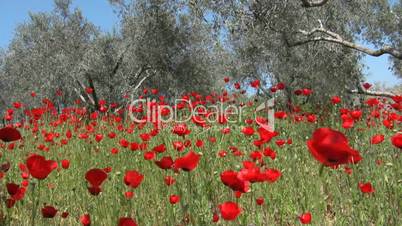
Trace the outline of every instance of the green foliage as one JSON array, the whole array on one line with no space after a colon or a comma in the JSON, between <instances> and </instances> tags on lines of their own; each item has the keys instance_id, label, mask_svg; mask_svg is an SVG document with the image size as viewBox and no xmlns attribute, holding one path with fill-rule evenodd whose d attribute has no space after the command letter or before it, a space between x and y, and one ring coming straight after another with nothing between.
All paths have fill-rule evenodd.
<instances>
[{"instance_id":1,"label":"green foliage","mask_svg":"<svg viewBox=\"0 0 402 226\"><path fill-rule=\"evenodd\" d=\"M55 0L55 9L47 13L31 13L30 20L19 26L10 46L0 55L0 88L10 95L1 97L2 107L16 100L25 100L30 91L35 91L42 97L53 97L56 91L61 89L64 94L56 99L59 106L68 106L77 99L85 99L87 104L98 105L99 98L114 102L122 101L120 97L127 94L137 96L140 87L156 88L169 99L189 91L198 91L204 94L222 86L222 77L229 76L238 81L246 83L253 79L260 79L266 89L278 82L284 82L287 86L282 98L288 99L296 88L310 88L321 97L335 95L347 96L348 90L354 89L363 78L361 59L362 53L340 44L322 41L308 42L294 47L290 44L316 35L304 36L299 30L309 31L320 26L338 34L345 40L356 43L362 43L374 48L390 46L401 52L402 1L389 2L385 0L328 1L322 7L304 8L299 0L249 1L220 1L140 0L109 0L120 20L117 29L110 33L102 33L82 15L80 9L71 9L71 0ZM401 60L391 56L392 67L396 75L401 75ZM95 93L90 95L84 92L85 86L93 86ZM322 98L315 98L318 104Z\"/></svg>"},{"instance_id":2,"label":"green foliage","mask_svg":"<svg viewBox=\"0 0 402 226\"><path fill-rule=\"evenodd\" d=\"M99 34L96 28L83 17L79 9L72 11L68 9L68 2L57 1L57 6L54 11L47 13L42 13L30 14L30 20L17 28L15 36L5 54L2 64L1 71L3 92L8 94L7 98L3 97L5 102L12 103L12 101L28 99L27 98L32 90L42 97L53 97L57 90L62 90L64 94L59 101L65 104L71 104L76 95L72 89L66 87L74 87L76 84L73 77L77 76L77 69L84 57L87 50L93 41ZM36 104L26 101L28 105Z\"/></svg>"},{"instance_id":3,"label":"green foliage","mask_svg":"<svg viewBox=\"0 0 402 226\"><path fill-rule=\"evenodd\" d=\"M268 145L278 153L275 161L264 156L264 160L269 167L281 170L283 176L275 183L252 183L252 191L242 195L242 199L236 199L232 190L221 183L219 175L226 170L238 170L241 166L241 160L247 160L251 152L257 150L250 143L257 136L245 137L240 131L244 123L231 124L231 134L223 135L220 127L201 132L197 127L191 126L192 133L185 138L193 143L192 149L198 153L202 153L200 163L194 171L177 173L161 170L151 161L144 160L144 151L133 151L119 146L119 140L124 138L131 142L141 142L138 135L153 130L148 126L141 130L136 128L132 134L115 130L120 125L129 125L129 122L111 123L99 120L93 129L105 135L104 140L97 144L94 140L94 133L87 139L79 139L78 135L86 130L84 125L77 131L67 145L59 146L44 142L41 136L37 141L30 131L24 131L24 145L12 151L4 151L1 160L11 160L11 167L6 177L0 183L13 182L18 184L21 180L18 163L25 162L27 156L39 142L51 147L49 152L38 151L42 155L59 163L63 159L70 159L70 168L53 171L48 178L41 182L40 209L43 203L54 206L60 211L54 219L43 219L38 210L37 225L78 225L80 216L85 213L91 214L92 225L116 225L119 217L125 216L134 217L139 225L178 225L183 222L186 216L192 217L189 225L211 225L213 214L220 203L231 200L239 203L244 211L235 222L225 222L222 218L217 225L299 225L297 216L306 211L310 211L313 216L312 225L401 225L400 201L402 196L400 186L401 162L398 156L401 152L393 147L388 139L392 132L383 128L371 128L362 133L357 128L365 127L364 121L357 123L356 128L345 131L353 147L359 150L364 159L358 164L351 166L353 171L352 175L347 175L342 167L335 169L325 168L323 174L319 175L320 163L314 159L308 151L305 143L313 130L321 125L306 123L295 124L287 120L281 120L276 123L277 131L281 131L278 139L292 138L293 144L278 148L273 141ZM33 192L31 183L24 199L6 212L7 225L29 225L33 200L38 197ZM112 171L102 186L102 193L97 196L90 195L84 175L89 169L111 167ZM176 158L184 154L173 149L172 142L183 139L171 133L171 127L167 127L148 143L149 148L165 143L167 151L156 158L168 155ZM125 170L136 170L145 175L142 184L134 190L134 198L127 200L123 193L130 190L123 182ZM361 193L357 183L368 181L373 184L375 192L369 195ZM380 133L387 138L383 143L374 146L369 144L370 136ZM47 130L64 134L70 127L66 125L58 128L42 127ZM181 202L175 205L169 204L169 196L173 194L181 195ZM177 179L174 185L167 187L163 179L167 174ZM235 157L228 148L234 145L245 154L240 157ZM334 119L325 122L326 126L339 129L339 123ZM255 199L260 196L265 198L265 204L261 206L256 205ZM198 148L194 144L199 138L205 142L204 147ZM118 133L115 139L108 139L106 135L112 131ZM71 216L62 220L60 213L67 210ZM228 152L225 158L218 157L218 152L224 150ZM120 150L118 154L111 154L112 147ZM214 144L207 140L214 136L217 140ZM381 164L377 165L375 160L381 160ZM55 138L56 144L62 139ZM5 191L2 186L3 195Z\"/></svg>"}]
</instances>

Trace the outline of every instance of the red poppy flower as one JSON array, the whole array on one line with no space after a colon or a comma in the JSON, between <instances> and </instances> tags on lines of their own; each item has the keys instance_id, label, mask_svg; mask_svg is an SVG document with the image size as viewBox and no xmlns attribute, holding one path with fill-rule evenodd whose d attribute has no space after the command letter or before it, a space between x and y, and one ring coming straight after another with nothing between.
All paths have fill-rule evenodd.
<instances>
[{"instance_id":1,"label":"red poppy flower","mask_svg":"<svg viewBox=\"0 0 402 226\"><path fill-rule=\"evenodd\" d=\"M164 179L165 184L168 186L170 186L174 184L176 180L171 176L166 176Z\"/></svg>"},{"instance_id":2,"label":"red poppy flower","mask_svg":"<svg viewBox=\"0 0 402 226\"><path fill-rule=\"evenodd\" d=\"M242 133L247 136L250 136L254 134L254 129L251 127L245 127L242 129Z\"/></svg>"},{"instance_id":3,"label":"red poppy flower","mask_svg":"<svg viewBox=\"0 0 402 226\"><path fill-rule=\"evenodd\" d=\"M130 171L126 171L124 178L124 183L128 186L133 188L137 188L140 185L144 178L144 176L138 172L134 170L128 170Z\"/></svg>"},{"instance_id":4,"label":"red poppy flower","mask_svg":"<svg viewBox=\"0 0 402 226\"><path fill-rule=\"evenodd\" d=\"M69 212L63 212L61 215L62 218L67 218L69 216Z\"/></svg>"},{"instance_id":5,"label":"red poppy flower","mask_svg":"<svg viewBox=\"0 0 402 226\"><path fill-rule=\"evenodd\" d=\"M134 192L130 191L126 191L125 193L124 191L124 195L126 199L130 199L134 196Z\"/></svg>"},{"instance_id":6,"label":"red poppy flower","mask_svg":"<svg viewBox=\"0 0 402 226\"><path fill-rule=\"evenodd\" d=\"M278 119L285 119L287 117L287 113L283 111L279 111L274 113L274 117Z\"/></svg>"},{"instance_id":7,"label":"red poppy flower","mask_svg":"<svg viewBox=\"0 0 402 226\"><path fill-rule=\"evenodd\" d=\"M45 157L38 155L32 155L26 160L26 164L29 172L34 178L41 180L46 178L53 170L57 168L57 162L56 162L52 160L46 160Z\"/></svg>"},{"instance_id":8,"label":"red poppy flower","mask_svg":"<svg viewBox=\"0 0 402 226\"><path fill-rule=\"evenodd\" d=\"M190 171L194 170L197 166L199 162L201 156L192 151L190 151L184 156L176 159L174 163L174 168L177 169L181 169L185 171Z\"/></svg>"},{"instance_id":9,"label":"red poppy flower","mask_svg":"<svg viewBox=\"0 0 402 226\"><path fill-rule=\"evenodd\" d=\"M85 90L87 94L92 94L93 93L93 89L90 87L86 87Z\"/></svg>"},{"instance_id":10,"label":"red poppy flower","mask_svg":"<svg viewBox=\"0 0 402 226\"><path fill-rule=\"evenodd\" d=\"M110 154L118 154L119 153L119 149L115 148L112 148L110 152L112 153Z\"/></svg>"},{"instance_id":11,"label":"red poppy flower","mask_svg":"<svg viewBox=\"0 0 402 226\"><path fill-rule=\"evenodd\" d=\"M14 108L18 109L22 107L22 103L17 101L18 102L14 102L13 104Z\"/></svg>"},{"instance_id":12,"label":"red poppy flower","mask_svg":"<svg viewBox=\"0 0 402 226\"><path fill-rule=\"evenodd\" d=\"M156 165L160 168L166 170L166 169L170 169L173 164L174 163L172 158L170 156L166 156L164 157L160 160L159 161L155 161Z\"/></svg>"},{"instance_id":13,"label":"red poppy flower","mask_svg":"<svg viewBox=\"0 0 402 226\"><path fill-rule=\"evenodd\" d=\"M254 151L250 153L250 158L254 161L261 160L263 156L263 154L259 151Z\"/></svg>"},{"instance_id":14,"label":"red poppy flower","mask_svg":"<svg viewBox=\"0 0 402 226\"><path fill-rule=\"evenodd\" d=\"M155 95L158 93L158 89L151 89L151 93Z\"/></svg>"},{"instance_id":15,"label":"red poppy flower","mask_svg":"<svg viewBox=\"0 0 402 226\"><path fill-rule=\"evenodd\" d=\"M362 84L365 89L368 89L372 87L372 84L366 82Z\"/></svg>"},{"instance_id":16,"label":"red poppy flower","mask_svg":"<svg viewBox=\"0 0 402 226\"><path fill-rule=\"evenodd\" d=\"M100 100L99 101L99 105L106 105L106 100L102 99Z\"/></svg>"},{"instance_id":17,"label":"red poppy flower","mask_svg":"<svg viewBox=\"0 0 402 226\"><path fill-rule=\"evenodd\" d=\"M268 147L266 148L265 148L263 153L265 157L266 156L269 157L273 160L275 160L276 156L276 152L269 147Z\"/></svg>"},{"instance_id":18,"label":"red poppy flower","mask_svg":"<svg viewBox=\"0 0 402 226\"><path fill-rule=\"evenodd\" d=\"M355 120L359 120L360 119L362 115L362 111L360 110L354 110L350 112L350 116Z\"/></svg>"},{"instance_id":19,"label":"red poppy flower","mask_svg":"<svg viewBox=\"0 0 402 226\"><path fill-rule=\"evenodd\" d=\"M228 153L224 150L222 150L218 152L219 157L225 157L227 154Z\"/></svg>"},{"instance_id":20,"label":"red poppy flower","mask_svg":"<svg viewBox=\"0 0 402 226\"><path fill-rule=\"evenodd\" d=\"M70 161L66 159L65 159L61 161L62 168L64 169L68 169L70 165Z\"/></svg>"},{"instance_id":21,"label":"red poppy flower","mask_svg":"<svg viewBox=\"0 0 402 226\"><path fill-rule=\"evenodd\" d=\"M197 148L198 147L202 147L204 144L205 143L201 140L197 140L196 143Z\"/></svg>"},{"instance_id":22,"label":"red poppy flower","mask_svg":"<svg viewBox=\"0 0 402 226\"><path fill-rule=\"evenodd\" d=\"M85 214L80 217L80 221L83 226L89 226L91 225L91 221L90 216L89 214Z\"/></svg>"},{"instance_id":23,"label":"red poppy flower","mask_svg":"<svg viewBox=\"0 0 402 226\"><path fill-rule=\"evenodd\" d=\"M156 146L152 149L153 151L158 153L162 153L166 151L166 147L165 144L161 144L157 146Z\"/></svg>"},{"instance_id":24,"label":"red poppy flower","mask_svg":"<svg viewBox=\"0 0 402 226\"><path fill-rule=\"evenodd\" d=\"M302 90L298 89L299 90L296 90L295 89L294 94L298 96L302 94Z\"/></svg>"},{"instance_id":25,"label":"red poppy flower","mask_svg":"<svg viewBox=\"0 0 402 226\"><path fill-rule=\"evenodd\" d=\"M150 151L146 152L144 154L144 159L146 160L150 160L154 159L156 154L154 153L156 152Z\"/></svg>"},{"instance_id":26,"label":"red poppy flower","mask_svg":"<svg viewBox=\"0 0 402 226\"><path fill-rule=\"evenodd\" d=\"M112 139L116 137L116 133L112 132L111 131L108 135L108 137ZM102 137L103 139L103 136Z\"/></svg>"},{"instance_id":27,"label":"red poppy flower","mask_svg":"<svg viewBox=\"0 0 402 226\"><path fill-rule=\"evenodd\" d=\"M304 96L308 96L312 94L313 91L310 89L304 88L306 89L302 89L302 93Z\"/></svg>"},{"instance_id":28,"label":"red poppy flower","mask_svg":"<svg viewBox=\"0 0 402 226\"><path fill-rule=\"evenodd\" d=\"M14 141L19 140L21 139L21 135L19 131L17 129L9 127L5 127L5 128L0 129L0 139L5 142L10 142Z\"/></svg>"},{"instance_id":29,"label":"red poppy flower","mask_svg":"<svg viewBox=\"0 0 402 226\"><path fill-rule=\"evenodd\" d=\"M312 216L310 212L305 212L307 213L304 213L298 217L301 223L304 224L310 224L312 219Z\"/></svg>"},{"instance_id":30,"label":"red poppy flower","mask_svg":"<svg viewBox=\"0 0 402 226\"><path fill-rule=\"evenodd\" d=\"M119 219L118 226L137 226L136 222L131 218L127 217L122 217Z\"/></svg>"},{"instance_id":31,"label":"red poppy flower","mask_svg":"<svg viewBox=\"0 0 402 226\"><path fill-rule=\"evenodd\" d=\"M280 139L279 139L275 141L276 145L278 145L280 147L284 145L285 143L286 145L286 140Z\"/></svg>"},{"instance_id":32,"label":"red poppy flower","mask_svg":"<svg viewBox=\"0 0 402 226\"><path fill-rule=\"evenodd\" d=\"M259 167L255 167L251 168L245 168L240 170L237 177L241 180L248 181L251 183L261 182L266 181L273 182L277 180L280 176L281 175L279 171L275 170L272 170L272 173L267 170L265 171L267 172L261 172Z\"/></svg>"},{"instance_id":33,"label":"red poppy flower","mask_svg":"<svg viewBox=\"0 0 402 226\"><path fill-rule=\"evenodd\" d=\"M402 149L402 133L399 133L395 134L395 135L391 137L391 141L394 146L398 148Z\"/></svg>"},{"instance_id":34,"label":"red poppy flower","mask_svg":"<svg viewBox=\"0 0 402 226\"><path fill-rule=\"evenodd\" d=\"M341 98L338 96L333 96L331 99L332 104L337 104L341 102Z\"/></svg>"},{"instance_id":35,"label":"red poppy flower","mask_svg":"<svg viewBox=\"0 0 402 226\"><path fill-rule=\"evenodd\" d=\"M317 121L317 116L313 114L309 114L308 116L307 114L307 121L313 123Z\"/></svg>"},{"instance_id":36,"label":"red poppy flower","mask_svg":"<svg viewBox=\"0 0 402 226\"><path fill-rule=\"evenodd\" d=\"M96 134L95 137L96 142L100 142L103 138L103 135L101 134Z\"/></svg>"},{"instance_id":37,"label":"red poppy flower","mask_svg":"<svg viewBox=\"0 0 402 226\"><path fill-rule=\"evenodd\" d=\"M119 143L121 147L127 148L128 147L130 143L125 139L124 138L120 140Z\"/></svg>"},{"instance_id":38,"label":"red poppy flower","mask_svg":"<svg viewBox=\"0 0 402 226\"><path fill-rule=\"evenodd\" d=\"M19 187L20 186L14 183L8 183L6 184L7 192L10 193L8 194L12 196L15 195L18 191Z\"/></svg>"},{"instance_id":39,"label":"red poppy flower","mask_svg":"<svg viewBox=\"0 0 402 226\"><path fill-rule=\"evenodd\" d=\"M149 141L151 139L151 135L147 133L144 133L139 135L142 141Z\"/></svg>"},{"instance_id":40,"label":"red poppy flower","mask_svg":"<svg viewBox=\"0 0 402 226\"><path fill-rule=\"evenodd\" d=\"M216 214L213 214L212 222L216 223L217 222L219 221L219 215L215 213Z\"/></svg>"},{"instance_id":41,"label":"red poppy flower","mask_svg":"<svg viewBox=\"0 0 402 226\"><path fill-rule=\"evenodd\" d=\"M354 122L353 118L352 118L347 115L346 114L343 118L342 116L342 122L343 120L342 126L343 128L348 129L353 128L354 126Z\"/></svg>"},{"instance_id":42,"label":"red poppy flower","mask_svg":"<svg viewBox=\"0 0 402 226\"><path fill-rule=\"evenodd\" d=\"M227 121L228 117L226 114L219 114L217 117L217 122L220 124L226 124L228 120Z\"/></svg>"},{"instance_id":43,"label":"red poppy flower","mask_svg":"<svg viewBox=\"0 0 402 226\"><path fill-rule=\"evenodd\" d=\"M276 169L267 169L264 173L264 179L267 181L272 183L278 180L281 176L282 175L280 171Z\"/></svg>"},{"instance_id":44,"label":"red poppy flower","mask_svg":"<svg viewBox=\"0 0 402 226\"><path fill-rule=\"evenodd\" d=\"M85 140L86 139L89 137L87 133L82 133L78 135L78 138Z\"/></svg>"},{"instance_id":45,"label":"red poppy flower","mask_svg":"<svg viewBox=\"0 0 402 226\"><path fill-rule=\"evenodd\" d=\"M264 203L264 198L262 197L258 197L256 200L256 204L259 205L263 205Z\"/></svg>"},{"instance_id":46,"label":"red poppy flower","mask_svg":"<svg viewBox=\"0 0 402 226\"><path fill-rule=\"evenodd\" d=\"M260 139L259 142L262 144L269 142L270 142L270 140L274 137L278 135L278 133L276 132L272 132L262 127L261 127L257 129L259 130L258 131Z\"/></svg>"},{"instance_id":47,"label":"red poppy flower","mask_svg":"<svg viewBox=\"0 0 402 226\"><path fill-rule=\"evenodd\" d=\"M277 89L281 90L285 89L285 84L281 82L276 85Z\"/></svg>"},{"instance_id":48,"label":"red poppy flower","mask_svg":"<svg viewBox=\"0 0 402 226\"><path fill-rule=\"evenodd\" d=\"M310 151L314 158L326 166L335 168L341 164L351 163L355 163L359 162L362 158L359 153L359 152L353 149L349 146L348 141L345 135L338 131L333 130L329 128L320 128L315 130L311 139L307 141L307 145Z\"/></svg>"},{"instance_id":49,"label":"red poppy flower","mask_svg":"<svg viewBox=\"0 0 402 226\"><path fill-rule=\"evenodd\" d=\"M186 148L189 147L191 147L192 143L191 144L191 140L185 140L184 145Z\"/></svg>"},{"instance_id":50,"label":"red poppy flower","mask_svg":"<svg viewBox=\"0 0 402 226\"><path fill-rule=\"evenodd\" d=\"M251 82L250 85L252 87L257 89L257 87L258 89L260 85L260 81L259 80L255 80Z\"/></svg>"},{"instance_id":51,"label":"red poppy flower","mask_svg":"<svg viewBox=\"0 0 402 226\"><path fill-rule=\"evenodd\" d=\"M344 172L349 175L351 175L353 171L353 169L349 167L344 166L346 167L344 167Z\"/></svg>"},{"instance_id":52,"label":"red poppy flower","mask_svg":"<svg viewBox=\"0 0 402 226\"><path fill-rule=\"evenodd\" d=\"M15 205L16 201L16 200L12 198L8 198L6 201L6 206L7 208L11 208Z\"/></svg>"},{"instance_id":53,"label":"red poppy flower","mask_svg":"<svg viewBox=\"0 0 402 226\"><path fill-rule=\"evenodd\" d=\"M225 185L231 188L232 190L237 191L244 193L250 191L250 182L240 177L237 172L230 170L228 170L221 173L220 178L224 185Z\"/></svg>"},{"instance_id":54,"label":"red poppy flower","mask_svg":"<svg viewBox=\"0 0 402 226\"><path fill-rule=\"evenodd\" d=\"M215 143L216 141L216 137L209 137L208 139L210 143Z\"/></svg>"},{"instance_id":55,"label":"red poppy flower","mask_svg":"<svg viewBox=\"0 0 402 226\"><path fill-rule=\"evenodd\" d=\"M362 193L373 193L375 191L371 183L370 182L364 183L359 182L358 186Z\"/></svg>"},{"instance_id":56,"label":"red poppy flower","mask_svg":"<svg viewBox=\"0 0 402 226\"><path fill-rule=\"evenodd\" d=\"M218 206L222 217L225 220L230 221L234 220L238 217L242 210L238 205L237 203L232 202L228 201Z\"/></svg>"},{"instance_id":57,"label":"red poppy flower","mask_svg":"<svg viewBox=\"0 0 402 226\"><path fill-rule=\"evenodd\" d=\"M392 120L385 119L384 121L383 119L383 124L386 128L391 129L394 127L394 124Z\"/></svg>"},{"instance_id":58,"label":"red poppy flower","mask_svg":"<svg viewBox=\"0 0 402 226\"><path fill-rule=\"evenodd\" d=\"M42 216L45 218L53 218L57 213L59 211L52 206L44 206L41 210Z\"/></svg>"},{"instance_id":59,"label":"red poppy flower","mask_svg":"<svg viewBox=\"0 0 402 226\"><path fill-rule=\"evenodd\" d=\"M188 135L191 131L188 129L186 124L176 124L173 128L172 132L175 134L180 135L178 136L183 136Z\"/></svg>"},{"instance_id":60,"label":"red poppy flower","mask_svg":"<svg viewBox=\"0 0 402 226\"><path fill-rule=\"evenodd\" d=\"M175 204L178 203L180 200L180 196L176 195L172 195L169 197L169 201L171 204Z\"/></svg>"},{"instance_id":61,"label":"red poppy flower","mask_svg":"<svg viewBox=\"0 0 402 226\"><path fill-rule=\"evenodd\" d=\"M183 143L180 141L173 141L172 144L173 144L173 148L178 151L183 151L185 147Z\"/></svg>"},{"instance_id":62,"label":"red poppy flower","mask_svg":"<svg viewBox=\"0 0 402 226\"><path fill-rule=\"evenodd\" d=\"M101 191L101 185L107 178L107 174L104 170L95 168L88 171L85 176L86 180L90 183L90 187L88 187L88 191L93 195L98 195Z\"/></svg>"},{"instance_id":63,"label":"red poppy flower","mask_svg":"<svg viewBox=\"0 0 402 226\"><path fill-rule=\"evenodd\" d=\"M378 144L384 141L384 135L380 134L378 134L371 137L371 144Z\"/></svg>"},{"instance_id":64,"label":"red poppy flower","mask_svg":"<svg viewBox=\"0 0 402 226\"><path fill-rule=\"evenodd\" d=\"M133 143L130 143L130 149L131 151L135 151L139 149L140 147L141 146L137 143L135 142L131 142Z\"/></svg>"},{"instance_id":65,"label":"red poppy flower","mask_svg":"<svg viewBox=\"0 0 402 226\"><path fill-rule=\"evenodd\" d=\"M371 106L375 106L381 103L380 102L377 98L369 98L369 100L368 98L366 102L365 102L367 105L373 107Z\"/></svg>"}]
</instances>

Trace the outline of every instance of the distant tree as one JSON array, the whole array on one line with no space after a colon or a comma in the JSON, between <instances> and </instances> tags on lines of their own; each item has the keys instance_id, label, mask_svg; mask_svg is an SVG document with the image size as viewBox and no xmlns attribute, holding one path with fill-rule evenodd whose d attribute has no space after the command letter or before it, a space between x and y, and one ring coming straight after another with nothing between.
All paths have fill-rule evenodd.
<instances>
[{"instance_id":1,"label":"distant tree","mask_svg":"<svg viewBox=\"0 0 402 226\"><path fill-rule=\"evenodd\" d=\"M69 10L70 0L55 0L55 9L49 13L30 13L30 20L25 23L18 26L16 33L1 62L1 74L4 92L9 94L7 100L8 103L18 100L25 102L25 104L34 104L29 97L30 92L35 92L41 97L54 97L58 93L57 101L61 104L70 104L78 97L76 93L82 93L82 90L77 90L77 82L83 79L77 72L78 68L92 42L99 34L98 30L82 16L81 11L77 9L73 11Z\"/></svg>"},{"instance_id":2,"label":"distant tree","mask_svg":"<svg viewBox=\"0 0 402 226\"><path fill-rule=\"evenodd\" d=\"M240 78L259 78L268 83L267 89L272 84L282 81L295 88L310 86L316 91L318 98L335 94L360 93L373 94L360 89L363 76L360 60L361 53L376 56L388 54L393 62L393 68L396 75L400 75L401 53L401 1L391 3L385 0L361 0L351 1L311 0L229 1L193 1L192 7L202 12L200 16L205 17L206 13L215 15L213 23L218 24L218 29L228 30L231 44L237 55L238 63L244 70L238 70ZM364 42L372 44L374 49L363 46ZM289 93L293 90L285 90ZM270 94L266 89L265 93Z\"/></svg>"},{"instance_id":3,"label":"distant tree","mask_svg":"<svg viewBox=\"0 0 402 226\"><path fill-rule=\"evenodd\" d=\"M20 25L8 49L2 55L0 76L5 90L13 95L6 102L29 98L29 93L34 90L43 97L56 97L59 104L64 106L72 104L78 98L94 110L99 108L99 100L104 99L109 102L120 102L123 95L136 95L140 87L158 88L160 92L168 97L176 96L189 91L197 91L206 93L215 88L216 80L223 75L224 62L227 57L223 48L219 48L219 42L209 35L211 28L200 20L191 16L179 2L171 1L113 1L112 3L121 18L120 31L103 34L92 24L85 19L79 9L71 9L71 0L55 0L55 8L52 12L30 14L30 20ZM87 87L91 88L91 92L87 92Z\"/></svg>"},{"instance_id":4,"label":"distant tree","mask_svg":"<svg viewBox=\"0 0 402 226\"><path fill-rule=\"evenodd\" d=\"M223 68L226 57L224 51L219 48L219 41L213 39L210 34L212 29L200 19L192 17L181 2L172 0L167 1L157 0L141 0L137 1L111 1L120 13L122 19L121 24L121 41L126 49L121 69L121 74L131 75L131 79L137 79L141 77L137 74L148 72L147 79L144 83L146 87L157 88L164 94L168 96L176 96L182 93L190 91L197 91L205 93L217 86L215 81L222 77Z\"/></svg>"},{"instance_id":5,"label":"distant tree","mask_svg":"<svg viewBox=\"0 0 402 226\"><path fill-rule=\"evenodd\" d=\"M77 98L93 110L97 110L101 99L122 104L122 96L139 96L141 88L156 88L169 99L190 91L195 91L205 94L223 85L222 77L229 76L233 78L232 82L247 84L257 78L263 83L257 94L267 97L274 95L269 88L280 82L286 83L285 91L275 95L291 103L297 100L292 94L298 89L309 88L316 94L309 98L318 104L333 95L347 96L353 94L388 96L395 94L363 89L361 85L364 78L361 59L364 54L375 56L387 55L391 58L393 73L402 77L401 57L402 45L402 1L372 0L298 0L242 1L224 0L220 1L144 0L109 0L120 20L116 30L109 33L103 33L85 18L79 9L72 9L70 0L55 0L54 10L47 13L31 13L28 21L18 26L16 33L9 47L0 53L0 87L4 91L0 97L0 105L7 105L16 100L21 100L29 105L38 104L30 100L29 93L34 90L41 97L52 97L60 107L71 105Z\"/></svg>"}]
</instances>

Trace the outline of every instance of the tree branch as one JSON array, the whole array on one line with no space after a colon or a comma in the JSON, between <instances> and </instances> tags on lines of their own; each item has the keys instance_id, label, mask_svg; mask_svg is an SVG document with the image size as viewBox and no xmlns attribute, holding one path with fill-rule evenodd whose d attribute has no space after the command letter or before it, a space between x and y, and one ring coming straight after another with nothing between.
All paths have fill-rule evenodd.
<instances>
[{"instance_id":1,"label":"tree branch","mask_svg":"<svg viewBox=\"0 0 402 226\"><path fill-rule=\"evenodd\" d=\"M92 90L92 97L94 104L94 109L95 111L99 109L100 109L99 100L97 95L97 91L95 89L94 83L92 79L90 74L87 73L86 75L89 86ZM88 95L89 97L89 94Z\"/></svg>"},{"instance_id":2,"label":"tree branch","mask_svg":"<svg viewBox=\"0 0 402 226\"><path fill-rule=\"evenodd\" d=\"M73 78L78 84L86 94L86 95L88 98L91 104L95 106L95 102L94 100L89 94L85 92L86 88L83 82L78 79L74 76L72 76ZM82 95L79 96L82 97Z\"/></svg>"},{"instance_id":3,"label":"tree branch","mask_svg":"<svg viewBox=\"0 0 402 226\"><path fill-rule=\"evenodd\" d=\"M135 91L142 85L142 84L146 79L150 77L149 73L148 75L147 75L141 79L134 89L132 90Z\"/></svg>"},{"instance_id":4,"label":"tree branch","mask_svg":"<svg viewBox=\"0 0 402 226\"><path fill-rule=\"evenodd\" d=\"M86 100L85 99L81 94L77 88L73 87L74 90L81 100L85 103L86 103Z\"/></svg>"},{"instance_id":5,"label":"tree branch","mask_svg":"<svg viewBox=\"0 0 402 226\"><path fill-rule=\"evenodd\" d=\"M144 72L148 73L137 83L137 84L133 89L131 92L131 95L130 102L129 102L125 105L130 105L134 100L134 94L139 88L145 80L152 76L147 71L151 69L151 67L147 67L147 68L142 67L137 74L138 76ZM123 105L113 111L115 112L115 113L119 111L123 106Z\"/></svg>"},{"instance_id":6,"label":"tree branch","mask_svg":"<svg viewBox=\"0 0 402 226\"><path fill-rule=\"evenodd\" d=\"M129 104L133 103L134 99L134 93L137 91L144 81L150 77L152 76L148 73L147 74L147 75L142 78L137 84L132 91L130 101L130 102L126 104L131 105Z\"/></svg>"},{"instance_id":7,"label":"tree branch","mask_svg":"<svg viewBox=\"0 0 402 226\"><path fill-rule=\"evenodd\" d=\"M128 44L124 49L122 53L120 54L116 63L114 66L112 71L111 72L111 77L115 75L123 62L125 54L129 49L129 48L131 45L132 44Z\"/></svg>"},{"instance_id":8,"label":"tree branch","mask_svg":"<svg viewBox=\"0 0 402 226\"><path fill-rule=\"evenodd\" d=\"M297 46L312 42L317 42L321 41L334 43L343 45L344 46L364 53L372 56L377 57L386 54L388 54L398 59L402 59L402 52L390 46L386 45L379 49L375 50L368 48L352 42L348 41L343 38L338 34L329 30L325 29L320 20L320 27L312 29L311 31L300 30L297 32L309 38L292 42L288 40L285 42L291 47ZM316 34L323 34L326 36L316 36Z\"/></svg>"},{"instance_id":9,"label":"tree branch","mask_svg":"<svg viewBox=\"0 0 402 226\"><path fill-rule=\"evenodd\" d=\"M323 6L325 4L330 0L301 0L302 4L302 7L308 8L317 7Z\"/></svg>"},{"instance_id":10,"label":"tree branch","mask_svg":"<svg viewBox=\"0 0 402 226\"><path fill-rule=\"evenodd\" d=\"M397 95L389 92L371 91L367 90L363 87L361 83L359 83L357 87L357 89L353 90L349 90L349 93L356 94L360 94L364 95L373 96L384 97L391 98Z\"/></svg>"},{"instance_id":11,"label":"tree branch","mask_svg":"<svg viewBox=\"0 0 402 226\"><path fill-rule=\"evenodd\" d=\"M134 79L136 79L140 77L143 73L149 71L147 70L153 69L148 65L143 65L145 66L141 66L137 72L134 76L133 80ZM134 84L130 84L131 86Z\"/></svg>"}]
</instances>

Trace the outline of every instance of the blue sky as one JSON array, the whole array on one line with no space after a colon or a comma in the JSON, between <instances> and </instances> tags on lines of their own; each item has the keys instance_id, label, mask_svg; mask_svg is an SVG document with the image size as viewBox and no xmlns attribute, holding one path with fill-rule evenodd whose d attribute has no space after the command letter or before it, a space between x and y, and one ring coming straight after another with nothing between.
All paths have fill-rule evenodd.
<instances>
[{"instance_id":1,"label":"blue sky","mask_svg":"<svg viewBox=\"0 0 402 226\"><path fill-rule=\"evenodd\" d=\"M0 0L0 48L6 48L10 42L14 34L15 29L18 24L28 20L28 12L33 12L50 11L53 7L53 0ZM118 19L112 8L110 6L107 0L73 0L73 6L78 7L82 10L84 15L86 18L104 31L112 31L116 26ZM367 81L371 83L379 81L385 83L388 87L402 82L402 80L396 78L388 68L390 67L387 56L376 57L366 56L362 61L369 67L364 71L367 75Z\"/></svg>"}]
</instances>

